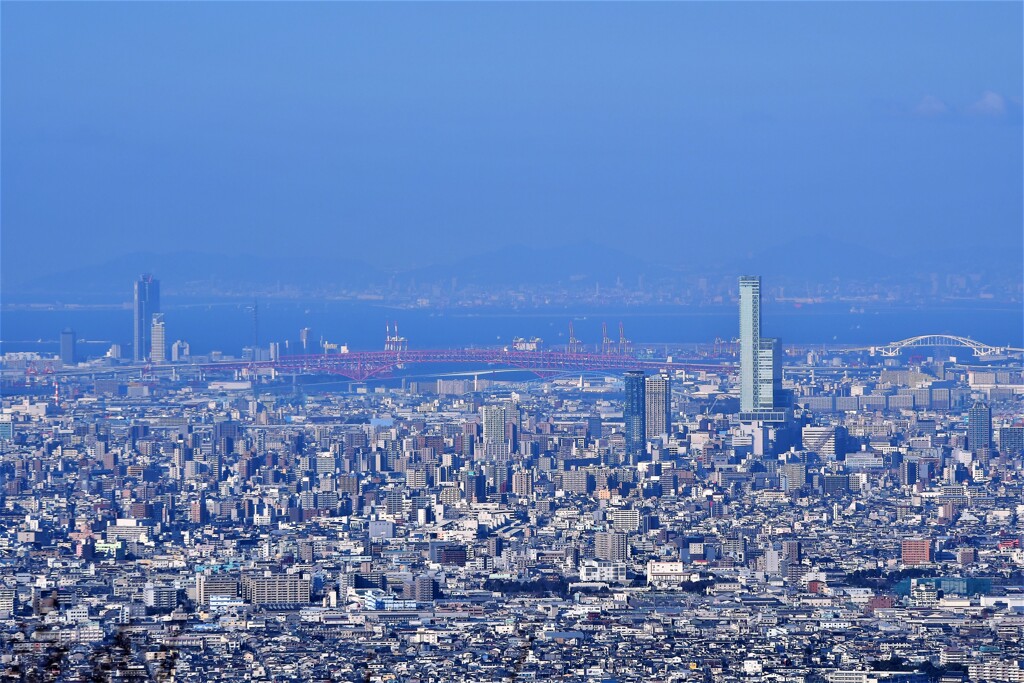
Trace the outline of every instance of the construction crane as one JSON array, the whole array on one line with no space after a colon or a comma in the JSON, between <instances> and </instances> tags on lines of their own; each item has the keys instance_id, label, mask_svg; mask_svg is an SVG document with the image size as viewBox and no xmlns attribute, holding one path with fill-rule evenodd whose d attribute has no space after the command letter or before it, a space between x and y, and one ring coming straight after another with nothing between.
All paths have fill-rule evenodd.
<instances>
[{"instance_id":1,"label":"construction crane","mask_svg":"<svg viewBox=\"0 0 1024 683\"><path fill-rule=\"evenodd\" d=\"M716 337L714 341L713 352L715 357L719 357L723 355L734 355L736 352L736 345L739 343L739 339L726 340L720 337Z\"/></svg>"},{"instance_id":2,"label":"construction crane","mask_svg":"<svg viewBox=\"0 0 1024 683\"><path fill-rule=\"evenodd\" d=\"M612 339L608 335L607 323L602 321L602 353L607 354L615 353L615 347Z\"/></svg>"},{"instance_id":3,"label":"construction crane","mask_svg":"<svg viewBox=\"0 0 1024 683\"><path fill-rule=\"evenodd\" d=\"M408 340L399 335L398 324L396 320L394 323L394 334L391 333L391 323L386 323L386 332L385 351L406 351L408 348Z\"/></svg>"},{"instance_id":4,"label":"construction crane","mask_svg":"<svg viewBox=\"0 0 1024 683\"><path fill-rule=\"evenodd\" d=\"M582 343L575 336L573 322L571 319L569 325L569 333L568 352L574 354L582 353Z\"/></svg>"},{"instance_id":5,"label":"construction crane","mask_svg":"<svg viewBox=\"0 0 1024 683\"><path fill-rule=\"evenodd\" d=\"M631 341L626 338L624 332L624 325L621 320L619 323L619 353L625 355L630 353L631 349Z\"/></svg>"}]
</instances>

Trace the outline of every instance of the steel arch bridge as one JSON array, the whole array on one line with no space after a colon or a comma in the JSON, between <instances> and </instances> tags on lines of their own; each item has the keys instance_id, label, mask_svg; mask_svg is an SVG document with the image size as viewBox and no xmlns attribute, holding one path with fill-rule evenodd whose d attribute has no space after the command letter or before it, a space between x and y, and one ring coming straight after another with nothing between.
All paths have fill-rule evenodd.
<instances>
[{"instance_id":1,"label":"steel arch bridge","mask_svg":"<svg viewBox=\"0 0 1024 683\"><path fill-rule=\"evenodd\" d=\"M921 347L960 347L970 349L974 356L981 358L1000 356L1009 353L1016 353L1024 350L1007 346L999 347L990 345L965 337L941 334L932 334L913 337L893 342L883 346L874 346L869 348L871 355L880 355L884 357L893 357L898 355L903 349Z\"/></svg>"},{"instance_id":2,"label":"steel arch bridge","mask_svg":"<svg viewBox=\"0 0 1024 683\"><path fill-rule=\"evenodd\" d=\"M385 375L406 365L425 363L465 363L502 366L530 371L542 376L584 371L675 370L722 372L736 372L736 365L689 363L640 359L624 354L572 353L556 351L520 351L501 349L404 350L364 351L335 354L287 355L271 361L208 364L205 368L210 370L219 369L256 370L267 367L284 374L331 374L344 376L357 381Z\"/></svg>"}]
</instances>

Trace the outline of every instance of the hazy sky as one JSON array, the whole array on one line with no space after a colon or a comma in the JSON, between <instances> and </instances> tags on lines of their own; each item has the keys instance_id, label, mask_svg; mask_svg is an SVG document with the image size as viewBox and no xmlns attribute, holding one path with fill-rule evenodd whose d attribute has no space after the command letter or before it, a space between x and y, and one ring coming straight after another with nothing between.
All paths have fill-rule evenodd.
<instances>
[{"instance_id":1,"label":"hazy sky","mask_svg":"<svg viewBox=\"0 0 1024 683\"><path fill-rule=\"evenodd\" d=\"M928 241L947 245L953 258L967 245L1020 256L1022 246L1022 3L781 3L583 4L83 3L3 3L2 16L2 267L12 275L77 259L98 262L113 254L187 248L213 252L332 253L376 262L450 259L507 244L592 240L640 253L687 255L688 245L761 247L779 235L811 235L829 231L903 250Z\"/></svg>"}]
</instances>

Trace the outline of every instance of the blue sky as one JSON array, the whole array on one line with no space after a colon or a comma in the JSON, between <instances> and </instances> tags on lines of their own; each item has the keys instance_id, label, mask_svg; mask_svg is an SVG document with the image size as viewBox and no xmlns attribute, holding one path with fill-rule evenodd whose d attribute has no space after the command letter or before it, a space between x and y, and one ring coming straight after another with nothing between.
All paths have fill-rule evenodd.
<instances>
[{"instance_id":1,"label":"blue sky","mask_svg":"<svg viewBox=\"0 0 1024 683\"><path fill-rule=\"evenodd\" d=\"M922 245L955 260L968 244L993 250L993 258L1020 262L1022 250L1022 3L562 3L556 4L84 3L4 3L2 9L2 263L7 279L138 251L208 251L299 255L313 251L385 265L445 262L509 244L562 245L593 241L656 260L729 249L760 250L775 240L831 234L910 254ZM812 243L793 263L816 255Z\"/></svg>"}]
</instances>

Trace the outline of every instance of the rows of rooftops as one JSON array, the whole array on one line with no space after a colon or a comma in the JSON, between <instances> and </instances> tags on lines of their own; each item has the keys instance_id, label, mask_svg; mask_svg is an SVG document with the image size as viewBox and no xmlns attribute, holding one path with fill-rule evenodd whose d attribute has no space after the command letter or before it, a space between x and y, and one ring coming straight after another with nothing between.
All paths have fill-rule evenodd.
<instances>
[{"instance_id":1,"label":"rows of rooftops","mask_svg":"<svg viewBox=\"0 0 1024 683\"><path fill-rule=\"evenodd\" d=\"M900 368L888 365L872 376L800 376L785 383L791 400L784 422L740 420L729 378L709 373L673 376L669 424L632 449L621 378L572 378L523 383L461 380L407 382L404 387L317 393L259 384L236 387L164 378L146 382L81 379L60 387L57 396L4 397L0 430L0 666L11 681L41 669L64 681L94 676L172 680L834 680L1015 680L1022 675L1024 475L1020 397L931 366ZM858 402L873 395L912 397L907 401ZM858 399L854 410L836 410L838 400Z\"/></svg>"}]
</instances>

